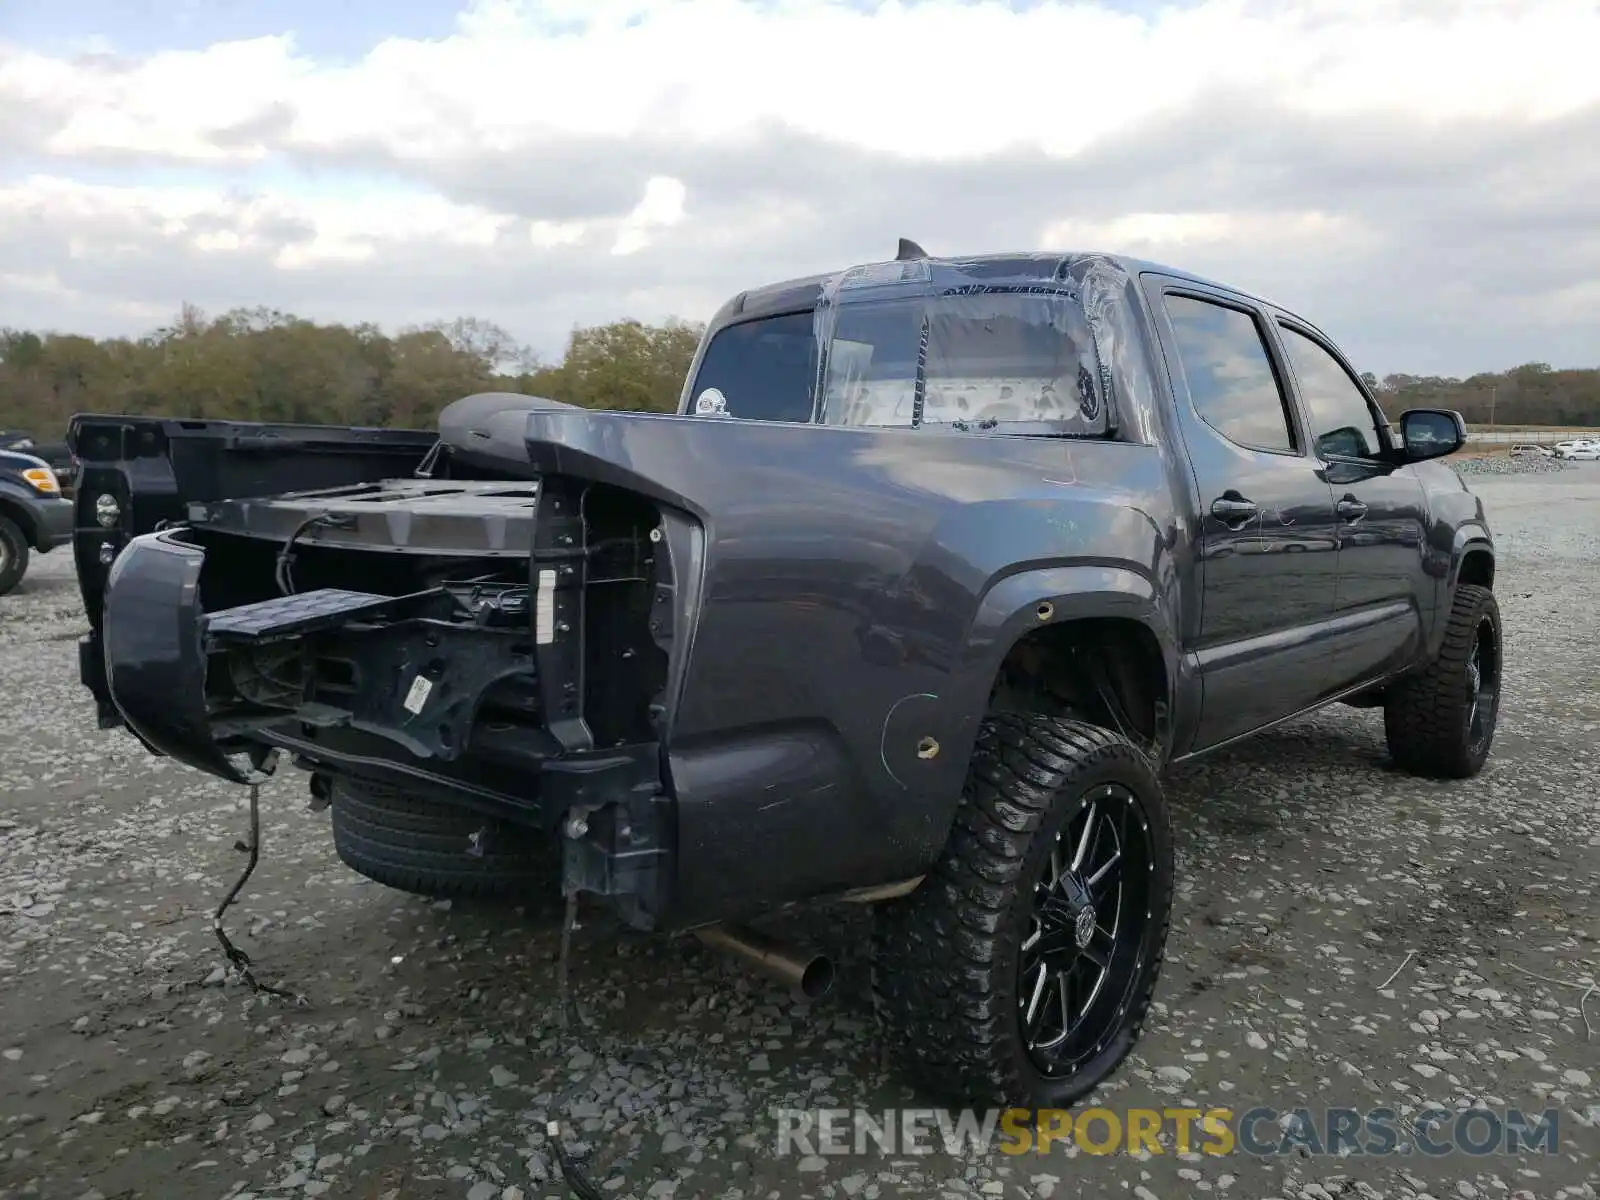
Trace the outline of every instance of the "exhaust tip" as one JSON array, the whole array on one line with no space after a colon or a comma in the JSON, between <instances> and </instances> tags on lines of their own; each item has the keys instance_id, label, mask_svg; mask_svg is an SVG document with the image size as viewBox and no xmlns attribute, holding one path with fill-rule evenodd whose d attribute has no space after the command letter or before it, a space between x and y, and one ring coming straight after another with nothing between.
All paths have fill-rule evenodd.
<instances>
[{"instance_id":1,"label":"exhaust tip","mask_svg":"<svg viewBox=\"0 0 1600 1200\"><path fill-rule=\"evenodd\" d=\"M836 976L835 965L826 955L804 953L763 934L742 926L719 925L705 926L694 931L702 943L731 955L787 985L798 997L811 1001L819 1000L832 989Z\"/></svg>"},{"instance_id":2,"label":"exhaust tip","mask_svg":"<svg viewBox=\"0 0 1600 1200\"><path fill-rule=\"evenodd\" d=\"M836 975L835 966L827 956L819 955L808 963L801 974L797 990L806 1000L815 1001L824 998L832 989Z\"/></svg>"}]
</instances>

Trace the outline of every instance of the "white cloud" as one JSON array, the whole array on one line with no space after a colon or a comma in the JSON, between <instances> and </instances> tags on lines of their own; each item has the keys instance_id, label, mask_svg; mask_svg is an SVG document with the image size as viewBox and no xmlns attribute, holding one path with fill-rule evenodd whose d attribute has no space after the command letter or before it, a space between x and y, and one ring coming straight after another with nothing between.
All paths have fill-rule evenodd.
<instances>
[{"instance_id":1,"label":"white cloud","mask_svg":"<svg viewBox=\"0 0 1600 1200\"><path fill-rule=\"evenodd\" d=\"M289 38L275 37L215 45L201 52L161 53L135 63L121 63L100 55L68 60L27 53L8 53L0 44L0 96L11 104L36 106L63 114L44 146L52 155L69 156L114 151L210 162L263 157L267 151L261 143L219 144L218 136L257 120L313 70L312 65L289 57Z\"/></svg>"},{"instance_id":2,"label":"white cloud","mask_svg":"<svg viewBox=\"0 0 1600 1200\"><path fill-rule=\"evenodd\" d=\"M1422 122L1478 117L1551 118L1600 101L1600 73L1592 69L1593 46L1600 45L1600 10L1584 0L1461 3L1349 0L1270 4L1215 0L1145 18L1086 3L1044 2L1016 11L995 2L884 3L874 10L821 0L760 6L736 0L657 0L653 3L485 0L466 10L454 36L438 41L387 40L352 66L323 66L298 51L287 34L126 62L67 61L19 53L0 66L0 95L19 103L66 104L71 114L47 142L55 153L141 152L182 159L253 158L267 152L264 140L245 137L218 146L216 136L282 112L289 124L274 141L279 147L323 150L376 143L405 158L534 147L565 137L660 135L697 141L748 135L774 120L826 140L915 157L958 158L1016 145L1072 154L1218 87L1259 93L1286 108L1320 114L1387 113Z\"/></svg>"},{"instance_id":3,"label":"white cloud","mask_svg":"<svg viewBox=\"0 0 1600 1200\"><path fill-rule=\"evenodd\" d=\"M1377 241L1371 228L1356 218L1316 210L1278 211L1134 212L1098 222L1067 218L1045 226L1040 244L1059 247L1112 246L1133 257L1151 259L1180 255L1186 268L1202 273L1215 269L1204 264L1212 261L1221 267L1232 247L1248 245L1260 254L1293 253L1296 247L1337 244L1349 253L1374 251Z\"/></svg>"},{"instance_id":4,"label":"white cloud","mask_svg":"<svg viewBox=\"0 0 1600 1200\"><path fill-rule=\"evenodd\" d=\"M530 242L536 247L547 248L580 244L588 231L586 225L580 222L556 222L541 220L529 221L529 232Z\"/></svg>"},{"instance_id":5,"label":"white cloud","mask_svg":"<svg viewBox=\"0 0 1600 1200\"><path fill-rule=\"evenodd\" d=\"M673 178L657 176L650 179L646 184L644 196L622 222L611 250L612 255L630 255L649 245L652 231L671 227L683 220L687 190L681 181Z\"/></svg>"},{"instance_id":6,"label":"white cloud","mask_svg":"<svg viewBox=\"0 0 1600 1200\"><path fill-rule=\"evenodd\" d=\"M293 268L324 259L359 261L370 258L384 244L421 242L443 247L489 247L516 222L513 217L451 202L437 196L379 192L369 195L310 201L287 195L244 196L222 188L133 187L85 184L54 176L36 176L0 190L0 221L42 220L75 228L68 250L75 259L114 251L122 239L156 232L163 240L221 254L270 244L276 251L278 265Z\"/></svg>"},{"instance_id":7,"label":"white cloud","mask_svg":"<svg viewBox=\"0 0 1600 1200\"><path fill-rule=\"evenodd\" d=\"M697 317L726 291L887 252L900 233L953 252L1045 245L1125 251L1222 276L1343 321L1361 350L1374 355L1509 355L1531 335L1546 356L1585 344L1578 323L1600 320L1592 285L1600 257L1590 218L1600 170L1589 150L1600 127L1600 6L1582 0L1208 0L1136 15L1095 3L926 0L872 4L795 0L477 0L443 40L385 39L351 62L320 62L283 34L146 57L50 56L0 41L0 156L30 173L0 177L0 221L26 233L0 237L0 273L61 280L67 295L97 287L126 289L93 302L102 316L217 287L216 303L248 286L265 302L312 300L351 320L448 303L524 325L517 331L552 350L574 320L623 315L636 301ZM1525 297L1524 312L1556 315L1544 330L1472 310L1480 276ZM1402 271L1415 294L1391 286L1374 302L1371 276ZM0 323L40 310L0 302ZM74 321L67 301L46 310Z\"/></svg>"}]
</instances>

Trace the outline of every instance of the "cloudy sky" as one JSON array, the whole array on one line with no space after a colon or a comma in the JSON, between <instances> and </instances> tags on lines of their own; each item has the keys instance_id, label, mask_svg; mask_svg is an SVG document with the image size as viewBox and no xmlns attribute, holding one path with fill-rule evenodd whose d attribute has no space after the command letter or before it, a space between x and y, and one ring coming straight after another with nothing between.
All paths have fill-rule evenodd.
<instances>
[{"instance_id":1,"label":"cloudy sky","mask_svg":"<svg viewBox=\"0 0 1600 1200\"><path fill-rule=\"evenodd\" d=\"M262 303L320 319L402 324L458 315L486 316L553 357L572 326L625 316L702 318L743 286L889 256L902 234L938 253L1045 247L1127 252L1225 279L1301 311L1342 341L1362 369L1460 374L1533 360L1600 367L1600 5L1594 0L900 0L0 0L0 324L112 335L148 331L188 300L209 311Z\"/></svg>"}]
</instances>

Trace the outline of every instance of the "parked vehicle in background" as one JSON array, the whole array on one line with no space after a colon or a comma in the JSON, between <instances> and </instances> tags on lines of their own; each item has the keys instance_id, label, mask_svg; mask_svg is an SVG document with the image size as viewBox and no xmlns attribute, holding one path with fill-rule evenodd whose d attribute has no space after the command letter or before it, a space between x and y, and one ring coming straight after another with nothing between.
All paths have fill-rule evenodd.
<instances>
[{"instance_id":1,"label":"parked vehicle in background","mask_svg":"<svg viewBox=\"0 0 1600 1200\"><path fill-rule=\"evenodd\" d=\"M1560 453L1559 457L1568 461L1593 461L1600 460L1600 443L1570 447Z\"/></svg>"},{"instance_id":2,"label":"parked vehicle in background","mask_svg":"<svg viewBox=\"0 0 1600 1200\"><path fill-rule=\"evenodd\" d=\"M1571 451L1583 450L1600 449L1600 439L1586 437L1560 441L1555 444L1554 450L1557 457L1568 457Z\"/></svg>"},{"instance_id":3,"label":"parked vehicle in background","mask_svg":"<svg viewBox=\"0 0 1600 1200\"><path fill-rule=\"evenodd\" d=\"M1514 457L1527 456L1553 457L1555 452L1549 447L1536 444L1511 445L1508 453Z\"/></svg>"},{"instance_id":4,"label":"parked vehicle in background","mask_svg":"<svg viewBox=\"0 0 1600 1200\"><path fill-rule=\"evenodd\" d=\"M34 455L0 450L0 597L13 591L26 575L32 552L46 553L69 542L72 536L73 503L63 495L56 473L46 461Z\"/></svg>"},{"instance_id":5,"label":"parked vehicle in background","mask_svg":"<svg viewBox=\"0 0 1600 1200\"><path fill-rule=\"evenodd\" d=\"M800 903L875 903L874 983L885 1034L911 1078L958 1101L1062 1106L1084 1096L1124 1059L1148 1013L1168 934L1175 855L1159 771L1335 701L1383 708L1389 750L1400 768L1440 779L1475 775L1488 755L1498 714L1501 648L1493 543L1481 503L1441 460L1466 440L1459 413L1413 409L1392 428L1335 343L1301 317L1234 288L1149 264L1091 253L932 258L905 243L897 260L756 288L731 299L708 324L674 415L579 409L534 397L491 393L457 401L432 433L79 415L69 437L82 462L76 555L90 625L79 667L106 726L124 723L152 750L242 785L260 781L282 754L308 770L343 861L374 880L432 896L547 889L602 898L636 929L696 931L816 993L827 979L804 955L773 955L732 922Z\"/></svg>"},{"instance_id":6,"label":"parked vehicle in background","mask_svg":"<svg viewBox=\"0 0 1600 1200\"><path fill-rule=\"evenodd\" d=\"M77 471L77 463L65 441L40 440L32 433L21 430L0 430L0 450L10 451L30 455L44 460L55 473L63 494L69 498L73 495Z\"/></svg>"}]
</instances>

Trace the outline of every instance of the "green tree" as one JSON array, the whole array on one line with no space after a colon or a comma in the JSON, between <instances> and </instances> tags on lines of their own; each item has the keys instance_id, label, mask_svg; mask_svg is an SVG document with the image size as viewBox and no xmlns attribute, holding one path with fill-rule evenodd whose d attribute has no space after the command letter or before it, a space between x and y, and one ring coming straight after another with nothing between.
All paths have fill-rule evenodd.
<instances>
[{"instance_id":1,"label":"green tree","mask_svg":"<svg viewBox=\"0 0 1600 1200\"><path fill-rule=\"evenodd\" d=\"M661 412L675 411L692 357L702 334L702 326L673 321L660 326L648 326L634 319L573 331L561 368L560 385L567 393L552 397L588 407Z\"/></svg>"}]
</instances>

